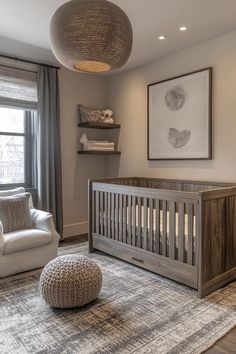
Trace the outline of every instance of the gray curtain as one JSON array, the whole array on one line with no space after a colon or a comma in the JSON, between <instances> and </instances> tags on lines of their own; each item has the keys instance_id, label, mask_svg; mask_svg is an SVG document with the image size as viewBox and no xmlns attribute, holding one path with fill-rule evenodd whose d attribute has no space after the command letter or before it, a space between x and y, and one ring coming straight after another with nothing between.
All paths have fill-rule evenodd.
<instances>
[{"instance_id":1,"label":"gray curtain","mask_svg":"<svg viewBox=\"0 0 236 354\"><path fill-rule=\"evenodd\" d=\"M54 217L54 221L58 232L62 237L63 227L62 193L61 153L60 136L60 104L58 70L54 68L45 66L40 66L39 70L38 85L38 167L38 207L43 210L51 212Z\"/></svg>"}]
</instances>

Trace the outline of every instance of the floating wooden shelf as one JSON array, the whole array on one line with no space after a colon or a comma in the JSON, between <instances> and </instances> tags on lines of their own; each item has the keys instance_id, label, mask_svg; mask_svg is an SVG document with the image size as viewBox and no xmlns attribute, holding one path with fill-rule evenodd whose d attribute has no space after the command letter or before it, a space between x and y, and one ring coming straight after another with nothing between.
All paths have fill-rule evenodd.
<instances>
[{"instance_id":1,"label":"floating wooden shelf","mask_svg":"<svg viewBox=\"0 0 236 354\"><path fill-rule=\"evenodd\" d=\"M120 124L116 124L100 123L81 123L77 125L80 126L78 127L93 129L118 129L122 126Z\"/></svg>"},{"instance_id":2,"label":"floating wooden shelf","mask_svg":"<svg viewBox=\"0 0 236 354\"><path fill-rule=\"evenodd\" d=\"M119 151L78 151L78 154L81 155L121 155L121 152Z\"/></svg>"}]
</instances>

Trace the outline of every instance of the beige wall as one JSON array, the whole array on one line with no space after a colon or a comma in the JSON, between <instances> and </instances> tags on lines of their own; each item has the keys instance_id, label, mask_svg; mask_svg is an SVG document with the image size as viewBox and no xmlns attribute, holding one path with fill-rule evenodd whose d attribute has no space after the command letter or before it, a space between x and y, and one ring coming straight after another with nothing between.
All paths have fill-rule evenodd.
<instances>
[{"instance_id":1,"label":"beige wall","mask_svg":"<svg viewBox=\"0 0 236 354\"><path fill-rule=\"evenodd\" d=\"M87 232L87 184L88 178L102 178L107 176L108 172L108 162L106 157L92 156L78 156L77 152L80 146L79 141L80 136L85 131L88 135L89 139L99 138L103 137L103 131L85 130L77 127L78 121L78 104L83 104L92 107L106 107L107 95L107 79L97 76L76 73L63 68L60 71L61 112L61 133L62 155L63 189L64 227L64 236L67 237Z\"/></svg>"},{"instance_id":2,"label":"beige wall","mask_svg":"<svg viewBox=\"0 0 236 354\"><path fill-rule=\"evenodd\" d=\"M223 36L142 67L124 73L109 79L109 104L113 109L122 124L119 143L122 154L120 162L110 162L109 171L111 176L117 175L122 176L140 176L188 179L224 181L236 181L236 31ZM213 105L214 117L214 127L213 131L214 143L214 159L210 161L147 161L147 84L207 67L212 65L214 69L213 91L214 97Z\"/></svg>"}]
</instances>

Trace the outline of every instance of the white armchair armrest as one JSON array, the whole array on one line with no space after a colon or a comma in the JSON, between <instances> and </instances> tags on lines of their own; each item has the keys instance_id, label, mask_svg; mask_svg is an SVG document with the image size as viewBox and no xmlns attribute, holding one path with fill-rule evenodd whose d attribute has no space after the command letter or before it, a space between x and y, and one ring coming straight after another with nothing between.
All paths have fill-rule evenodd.
<instances>
[{"instance_id":1,"label":"white armchair armrest","mask_svg":"<svg viewBox=\"0 0 236 354\"><path fill-rule=\"evenodd\" d=\"M59 238L60 238L55 228L55 227L52 215L50 213L35 209L30 209L30 212L31 216L37 230L38 229L49 233L52 235L56 235L58 239Z\"/></svg>"}]
</instances>

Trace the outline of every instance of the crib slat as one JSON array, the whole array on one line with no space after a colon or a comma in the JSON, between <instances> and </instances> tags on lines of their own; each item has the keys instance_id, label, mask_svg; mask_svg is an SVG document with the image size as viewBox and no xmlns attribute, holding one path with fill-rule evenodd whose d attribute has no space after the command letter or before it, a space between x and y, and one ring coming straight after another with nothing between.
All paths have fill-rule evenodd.
<instances>
[{"instance_id":1,"label":"crib slat","mask_svg":"<svg viewBox=\"0 0 236 354\"><path fill-rule=\"evenodd\" d=\"M95 222L96 216L96 199L95 197L96 193L94 190L92 193L92 207L93 205L92 209L93 207L92 214L92 232L95 233L96 231L96 226Z\"/></svg>"},{"instance_id":2,"label":"crib slat","mask_svg":"<svg viewBox=\"0 0 236 354\"><path fill-rule=\"evenodd\" d=\"M178 204L178 259L180 262L184 262L185 241L185 231L184 233L185 227L185 220L184 207L184 203L180 202Z\"/></svg>"},{"instance_id":3,"label":"crib slat","mask_svg":"<svg viewBox=\"0 0 236 354\"><path fill-rule=\"evenodd\" d=\"M155 232L155 252L158 254L160 254L160 202L161 201L157 200L155 202L155 227L156 225Z\"/></svg>"},{"instance_id":4,"label":"crib slat","mask_svg":"<svg viewBox=\"0 0 236 354\"><path fill-rule=\"evenodd\" d=\"M167 256L167 202L168 201L164 200L162 202L162 254L163 256Z\"/></svg>"},{"instance_id":5,"label":"crib slat","mask_svg":"<svg viewBox=\"0 0 236 354\"><path fill-rule=\"evenodd\" d=\"M175 202L173 201L172 200L169 204L169 256L171 259L175 259L176 240L175 237Z\"/></svg>"},{"instance_id":6,"label":"crib slat","mask_svg":"<svg viewBox=\"0 0 236 354\"><path fill-rule=\"evenodd\" d=\"M120 194L119 197L119 241L122 242L123 224L122 226L123 220L123 201L122 194Z\"/></svg>"},{"instance_id":7,"label":"crib slat","mask_svg":"<svg viewBox=\"0 0 236 354\"><path fill-rule=\"evenodd\" d=\"M148 216L148 209L147 198L144 198L143 205L143 249L148 250L148 241L147 239L148 233L147 234L148 229L147 231L148 226L147 222Z\"/></svg>"},{"instance_id":8,"label":"crib slat","mask_svg":"<svg viewBox=\"0 0 236 354\"><path fill-rule=\"evenodd\" d=\"M131 243L134 247L135 246L136 240L136 197L133 196L132 199L132 228Z\"/></svg>"},{"instance_id":9,"label":"crib slat","mask_svg":"<svg viewBox=\"0 0 236 354\"><path fill-rule=\"evenodd\" d=\"M128 226L127 224L128 232L127 243L130 244L131 244L131 235L132 231L131 226L132 220L132 216L131 201L131 196L128 196Z\"/></svg>"},{"instance_id":10,"label":"crib slat","mask_svg":"<svg viewBox=\"0 0 236 354\"><path fill-rule=\"evenodd\" d=\"M195 204L194 207L194 213L195 219L193 231L193 236L196 236L194 237L193 238L193 252L194 256L193 265L198 265L198 252L197 254L199 247L198 249L199 243L199 231L200 233L199 224L199 205Z\"/></svg>"},{"instance_id":11,"label":"crib slat","mask_svg":"<svg viewBox=\"0 0 236 354\"><path fill-rule=\"evenodd\" d=\"M149 221L148 234L149 232L148 237L148 249L149 251L153 252L154 247L153 240L153 201L151 198L149 201Z\"/></svg>"},{"instance_id":12,"label":"crib slat","mask_svg":"<svg viewBox=\"0 0 236 354\"><path fill-rule=\"evenodd\" d=\"M193 260L193 205L191 204L187 204L188 223L188 253L187 258L188 264L191 264L192 266Z\"/></svg>"},{"instance_id":13,"label":"crib slat","mask_svg":"<svg viewBox=\"0 0 236 354\"><path fill-rule=\"evenodd\" d=\"M137 214L138 212L137 221L137 247L141 247L141 230L142 224L141 226L142 220L142 214L141 199L142 198L138 197L138 209Z\"/></svg>"},{"instance_id":14,"label":"crib slat","mask_svg":"<svg viewBox=\"0 0 236 354\"><path fill-rule=\"evenodd\" d=\"M126 195L123 195L123 206L124 204L123 213L123 242L127 243L127 200Z\"/></svg>"},{"instance_id":15,"label":"crib slat","mask_svg":"<svg viewBox=\"0 0 236 354\"><path fill-rule=\"evenodd\" d=\"M108 219L108 231L107 236L110 240L111 236L111 193L108 193L108 208L107 212L108 216L107 215Z\"/></svg>"},{"instance_id":16,"label":"crib slat","mask_svg":"<svg viewBox=\"0 0 236 354\"><path fill-rule=\"evenodd\" d=\"M99 234L100 234L99 225L100 214L99 205L99 193L100 192L96 191L96 233Z\"/></svg>"},{"instance_id":17,"label":"crib slat","mask_svg":"<svg viewBox=\"0 0 236 354\"><path fill-rule=\"evenodd\" d=\"M100 234L103 235L104 235L104 210L103 201L104 193L102 192L100 192L100 214L99 212L100 218Z\"/></svg>"},{"instance_id":18,"label":"crib slat","mask_svg":"<svg viewBox=\"0 0 236 354\"><path fill-rule=\"evenodd\" d=\"M111 214L112 230L112 239L115 239L115 212L114 197L114 193L112 193L111 198Z\"/></svg>"},{"instance_id":19,"label":"crib slat","mask_svg":"<svg viewBox=\"0 0 236 354\"><path fill-rule=\"evenodd\" d=\"M119 195L117 194L115 194L115 240L118 240L119 234L119 201L118 199Z\"/></svg>"},{"instance_id":20,"label":"crib slat","mask_svg":"<svg viewBox=\"0 0 236 354\"><path fill-rule=\"evenodd\" d=\"M106 191L104 194L104 211L105 209L104 214L104 233L105 237L107 237L108 229L108 221L107 223L108 219L108 200L107 198L108 194Z\"/></svg>"}]
</instances>

